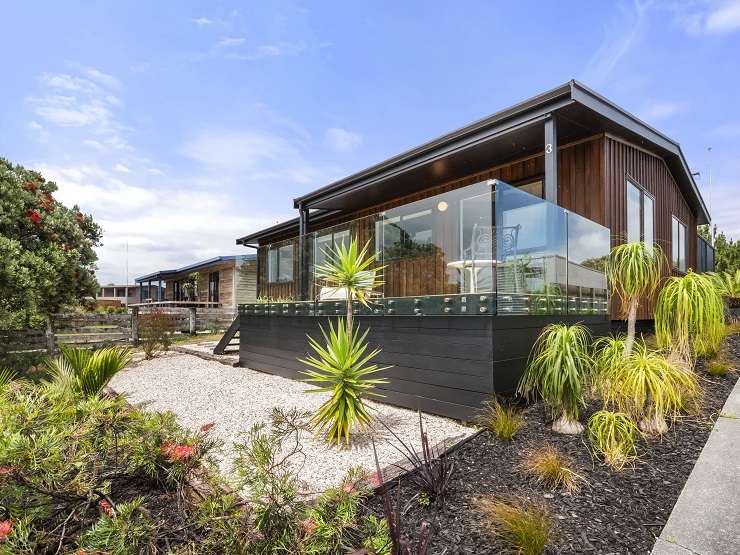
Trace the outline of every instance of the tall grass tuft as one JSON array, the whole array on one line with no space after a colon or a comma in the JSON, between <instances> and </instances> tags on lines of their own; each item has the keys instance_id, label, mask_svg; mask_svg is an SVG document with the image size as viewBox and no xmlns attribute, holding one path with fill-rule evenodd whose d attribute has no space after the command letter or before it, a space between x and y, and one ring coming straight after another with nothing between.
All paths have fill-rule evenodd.
<instances>
[{"instance_id":1,"label":"tall grass tuft","mask_svg":"<svg viewBox=\"0 0 740 555\"><path fill-rule=\"evenodd\" d=\"M478 424L493 433L500 439L504 441L511 441L521 428L524 422L521 412L514 406L510 404L504 404L495 398L484 403L484 407L479 413L476 420Z\"/></svg>"},{"instance_id":2,"label":"tall grass tuft","mask_svg":"<svg viewBox=\"0 0 740 555\"><path fill-rule=\"evenodd\" d=\"M698 356L713 357L718 351L725 334L724 325L724 307L722 299L715 286L715 282L708 275L695 273L691 270L683 276L669 278L659 295L655 315L655 323L656 337L661 348L669 348L685 361L691 360L692 353Z\"/></svg>"},{"instance_id":3,"label":"tall grass tuft","mask_svg":"<svg viewBox=\"0 0 740 555\"><path fill-rule=\"evenodd\" d=\"M601 458L609 465L617 470L621 470L628 464L637 459L636 442L639 433L637 427L629 416L625 413L602 410L593 414L588 422L588 435L592 450L597 456Z\"/></svg>"},{"instance_id":4,"label":"tall grass tuft","mask_svg":"<svg viewBox=\"0 0 740 555\"><path fill-rule=\"evenodd\" d=\"M708 362L707 367L707 372L711 375L717 377L726 375L729 371L729 365L727 362L720 360L713 360Z\"/></svg>"},{"instance_id":5,"label":"tall grass tuft","mask_svg":"<svg viewBox=\"0 0 740 555\"><path fill-rule=\"evenodd\" d=\"M662 434L667 430L666 417L675 418L681 410L689 408L700 396L701 390L695 373L671 362L659 353L650 351L643 346L638 346L632 354L598 375L596 387L607 406L611 406L640 422L640 426L645 433Z\"/></svg>"},{"instance_id":6,"label":"tall grass tuft","mask_svg":"<svg viewBox=\"0 0 740 555\"><path fill-rule=\"evenodd\" d=\"M664 255L658 245L647 245L643 242L631 242L615 246L611 251L607 272L612 289L620 301L622 312L628 323L628 330L625 345L625 354L631 354L635 339L635 327L639 302L644 295L653 295L660 281L662 268L664 264Z\"/></svg>"},{"instance_id":7,"label":"tall grass tuft","mask_svg":"<svg viewBox=\"0 0 740 555\"><path fill-rule=\"evenodd\" d=\"M553 488L561 488L569 492L575 492L586 482L585 478L573 470L574 463L570 458L564 455L554 445L548 444L526 453L522 466L525 471L535 476L537 482Z\"/></svg>"},{"instance_id":8,"label":"tall grass tuft","mask_svg":"<svg viewBox=\"0 0 740 555\"><path fill-rule=\"evenodd\" d=\"M543 553L549 542L552 534L552 526L548 510L543 505L520 498L502 499L492 496L486 496L476 500L475 505L477 510L482 516L481 522L484 529L502 541L512 551L521 555L539 555Z\"/></svg>"},{"instance_id":9,"label":"tall grass tuft","mask_svg":"<svg viewBox=\"0 0 740 555\"><path fill-rule=\"evenodd\" d=\"M558 324L549 324L543 331L536 341L529 359L527 368L516 390L530 400L539 394L551 409L555 420L553 430L563 433L579 433L584 429L578 421L580 407L584 404L584 392L586 377L591 361L589 353L590 331L581 324L570 325Z\"/></svg>"},{"instance_id":10,"label":"tall grass tuft","mask_svg":"<svg viewBox=\"0 0 740 555\"><path fill-rule=\"evenodd\" d=\"M368 377L386 368L369 362L381 351L376 349L369 352L366 340L368 329L361 336L358 327L349 333L341 318L335 327L330 319L328 335L322 327L324 345L309 336L309 343L316 354L299 360L314 369L302 373L307 376L306 382L325 385L317 389L307 390L312 393L330 392L332 396L318 409L311 422L326 436L329 443L350 442L350 432L355 427L368 425L370 418L363 398L369 396L381 396L373 391L376 385L387 383L386 379Z\"/></svg>"}]
</instances>

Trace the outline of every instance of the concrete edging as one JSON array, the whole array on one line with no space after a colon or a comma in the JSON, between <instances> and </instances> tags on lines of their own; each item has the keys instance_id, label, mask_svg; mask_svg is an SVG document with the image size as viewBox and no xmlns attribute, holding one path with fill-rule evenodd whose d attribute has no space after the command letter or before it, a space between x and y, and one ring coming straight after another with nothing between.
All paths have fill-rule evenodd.
<instances>
[{"instance_id":1,"label":"concrete edging","mask_svg":"<svg viewBox=\"0 0 740 555\"><path fill-rule=\"evenodd\" d=\"M651 555L733 555L740 552L740 380L738 380L729 396L693 469L653 550Z\"/></svg>"}]
</instances>

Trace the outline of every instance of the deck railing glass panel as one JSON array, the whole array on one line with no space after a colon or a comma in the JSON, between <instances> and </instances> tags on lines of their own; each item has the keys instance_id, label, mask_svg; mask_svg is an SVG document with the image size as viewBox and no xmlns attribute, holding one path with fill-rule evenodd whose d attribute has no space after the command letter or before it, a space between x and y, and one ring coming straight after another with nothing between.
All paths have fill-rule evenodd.
<instances>
[{"instance_id":1,"label":"deck railing glass panel","mask_svg":"<svg viewBox=\"0 0 740 555\"><path fill-rule=\"evenodd\" d=\"M292 239L260 248L260 294L281 306L248 308L262 314L343 314L345 293L321 282L316 270L325 260L329 251L356 238L361 248L366 244L374 260L373 267L381 269L383 283L370 307L356 306L355 311L361 314L471 315L496 313L506 315L606 314L608 310L605 264L609 251L609 230L589 220L498 180L487 180L309 233L301 239Z\"/></svg>"}]
</instances>

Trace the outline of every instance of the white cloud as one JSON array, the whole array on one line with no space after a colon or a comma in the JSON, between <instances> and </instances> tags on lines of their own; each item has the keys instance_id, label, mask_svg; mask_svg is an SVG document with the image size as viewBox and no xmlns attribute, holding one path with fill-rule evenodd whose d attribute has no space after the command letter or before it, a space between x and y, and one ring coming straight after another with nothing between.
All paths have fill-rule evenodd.
<instances>
[{"instance_id":1,"label":"white cloud","mask_svg":"<svg viewBox=\"0 0 740 555\"><path fill-rule=\"evenodd\" d=\"M245 43L246 39L242 37L223 37L216 45L217 48L229 48L241 46Z\"/></svg>"},{"instance_id":2,"label":"white cloud","mask_svg":"<svg viewBox=\"0 0 740 555\"><path fill-rule=\"evenodd\" d=\"M647 22L647 11L648 5L635 0L634 9L630 10L622 6L619 8L624 12L619 22L611 22L605 28L602 42L589 61L583 73L583 78L586 83L596 87L605 83L611 73L619 63L630 51L635 43L641 36Z\"/></svg>"},{"instance_id":3,"label":"white cloud","mask_svg":"<svg viewBox=\"0 0 740 555\"><path fill-rule=\"evenodd\" d=\"M695 36L710 34L724 34L740 30L740 0L725 0L720 2L680 3L673 5L675 18L679 25L689 34Z\"/></svg>"},{"instance_id":4,"label":"white cloud","mask_svg":"<svg viewBox=\"0 0 740 555\"><path fill-rule=\"evenodd\" d=\"M654 121L668 118L680 113L686 112L688 108L688 104L684 102L679 102L664 101L660 102L649 102L646 106L640 113L640 117L648 121Z\"/></svg>"},{"instance_id":5,"label":"white cloud","mask_svg":"<svg viewBox=\"0 0 740 555\"><path fill-rule=\"evenodd\" d=\"M200 18L195 18L191 19L191 22L195 23L197 25L202 26L206 26L214 24L214 21L208 18L204 17L198 17Z\"/></svg>"},{"instance_id":6,"label":"white cloud","mask_svg":"<svg viewBox=\"0 0 740 555\"><path fill-rule=\"evenodd\" d=\"M117 163L114 167L115 170L122 173L131 173L131 171L128 167L123 164L119 163Z\"/></svg>"},{"instance_id":7,"label":"white cloud","mask_svg":"<svg viewBox=\"0 0 740 555\"><path fill-rule=\"evenodd\" d=\"M360 134L346 130L342 128L330 128L326 131L325 138L326 144L331 148L339 152L349 152L362 144L363 139Z\"/></svg>"},{"instance_id":8,"label":"white cloud","mask_svg":"<svg viewBox=\"0 0 740 555\"><path fill-rule=\"evenodd\" d=\"M303 52L306 48L304 43L292 43L282 42L284 43L269 44L261 45L254 50L249 52L232 52L226 55L227 58L236 60L253 61L268 58L274 58L284 56L294 56Z\"/></svg>"}]
</instances>

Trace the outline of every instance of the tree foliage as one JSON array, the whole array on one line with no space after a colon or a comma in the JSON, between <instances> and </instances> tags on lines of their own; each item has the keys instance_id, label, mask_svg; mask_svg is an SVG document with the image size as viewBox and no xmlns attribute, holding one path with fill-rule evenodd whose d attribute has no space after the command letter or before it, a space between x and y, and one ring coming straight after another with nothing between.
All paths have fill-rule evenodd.
<instances>
[{"instance_id":1,"label":"tree foliage","mask_svg":"<svg viewBox=\"0 0 740 555\"><path fill-rule=\"evenodd\" d=\"M54 182L47 181L38 173L0 158L0 327L24 327L39 323L43 316L53 313L68 305L76 305L85 297L93 294L98 286L94 273L97 257L94 248L100 244L101 230L89 215L82 214L77 206L68 208L53 197L58 188Z\"/></svg>"},{"instance_id":2,"label":"tree foliage","mask_svg":"<svg viewBox=\"0 0 740 555\"><path fill-rule=\"evenodd\" d=\"M712 232L714 236L715 260L715 271L719 272L734 273L740 269L740 240L733 240L727 237L724 232L718 232L716 225L715 225ZM708 226L699 226L699 234L707 240L711 242L711 238Z\"/></svg>"}]
</instances>

